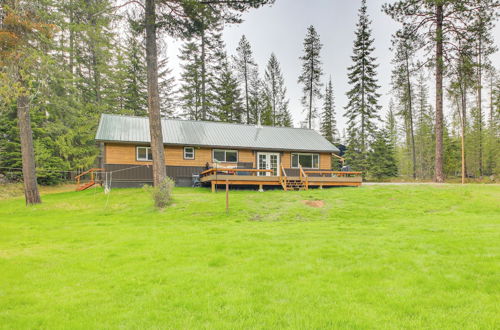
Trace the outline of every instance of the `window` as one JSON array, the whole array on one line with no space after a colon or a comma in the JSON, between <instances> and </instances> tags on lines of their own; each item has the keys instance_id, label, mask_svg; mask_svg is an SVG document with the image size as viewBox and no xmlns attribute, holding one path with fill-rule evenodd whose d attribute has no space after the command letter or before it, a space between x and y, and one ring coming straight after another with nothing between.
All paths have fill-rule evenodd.
<instances>
[{"instance_id":1,"label":"window","mask_svg":"<svg viewBox=\"0 0 500 330\"><path fill-rule=\"evenodd\" d=\"M194 147L184 147L184 159L191 159L189 160L195 159L195 151Z\"/></svg>"},{"instance_id":2,"label":"window","mask_svg":"<svg viewBox=\"0 0 500 330\"><path fill-rule=\"evenodd\" d=\"M237 162L238 160L238 154L236 150L228 150L214 149L213 152L213 160L217 162Z\"/></svg>"},{"instance_id":3,"label":"window","mask_svg":"<svg viewBox=\"0 0 500 330\"><path fill-rule=\"evenodd\" d=\"M292 168L298 168L300 163L301 167L308 168L315 168L315 169L319 168L319 154L299 153L292 153L291 158L292 156Z\"/></svg>"},{"instance_id":4,"label":"window","mask_svg":"<svg viewBox=\"0 0 500 330\"><path fill-rule=\"evenodd\" d=\"M151 148L149 147L138 147L140 146L136 147L136 157L137 161L152 161L152 155Z\"/></svg>"}]
</instances>

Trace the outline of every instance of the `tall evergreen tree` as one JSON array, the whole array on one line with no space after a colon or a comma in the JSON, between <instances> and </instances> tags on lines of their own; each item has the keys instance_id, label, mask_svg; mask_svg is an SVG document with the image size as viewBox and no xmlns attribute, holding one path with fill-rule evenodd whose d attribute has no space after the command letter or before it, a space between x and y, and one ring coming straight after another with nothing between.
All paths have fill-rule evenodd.
<instances>
[{"instance_id":1,"label":"tall evergreen tree","mask_svg":"<svg viewBox=\"0 0 500 330\"><path fill-rule=\"evenodd\" d=\"M473 76L472 48L470 43L467 43L467 40L459 40L457 50L456 48L454 61L450 63L451 70L449 70L449 75L451 79L448 91L451 100L455 107L457 116L459 120L460 132L461 158L461 169L462 183L465 183L465 177L467 176L466 155L466 138L468 123L468 94L473 85L474 75Z\"/></svg>"},{"instance_id":2,"label":"tall evergreen tree","mask_svg":"<svg viewBox=\"0 0 500 330\"><path fill-rule=\"evenodd\" d=\"M256 67L251 73L249 78L249 101L250 119L250 123L257 124L262 123L261 119L266 103L267 105L264 84L264 83L259 76L260 75Z\"/></svg>"},{"instance_id":3,"label":"tall evergreen tree","mask_svg":"<svg viewBox=\"0 0 500 330\"><path fill-rule=\"evenodd\" d=\"M323 73L321 65L322 65L320 58L320 52L323 45L321 44L319 35L317 33L313 25L308 27L306 36L303 43L304 49L304 54L299 58L302 62L302 70L297 82L303 85L303 96L301 101L307 112L307 118L309 130L312 128L312 122L317 116L317 110L315 107L315 98L321 98L321 90L322 85L320 80Z\"/></svg>"},{"instance_id":4,"label":"tall evergreen tree","mask_svg":"<svg viewBox=\"0 0 500 330\"><path fill-rule=\"evenodd\" d=\"M470 1L466 0L452 1L432 0L428 1L406 0L399 0L383 6L384 11L395 20L406 26L424 42L427 49L434 49L434 53L428 52L424 55L426 61L433 60L435 68L435 84L436 94L435 99L436 103L435 108L435 166L434 173L436 182L444 182L444 163L443 144L444 130L443 103L443 80L445 73L445 61L449 58L448 51L455 49L457 45L455 41L463 39L463 33L471 28L475 17L479 11L487 20L496 15L495 8L498 4L496 0L486 0Z\"/></svg>"},{"instance_id":5,"label":"tall evergreen tree","mask_svg":"<svg viewBox=\"0 0 500 330\"><path fill-rule=\"evenodd\" d=\"M142 36L142 32L135 21L130 18L128 19L129 27L125 50L126 54L126 75L124 80L125 90L124 108L130 113L140 116L147 114L147 98L146 75L146 71L144 47L144 40Z\"/></svg>"},{"instance_id":6,"label":"tall evergreen tree","mask_svg":"<svg viewBox=\"0 0 500 330\"><path fill-rule=\"evenodd\" d=\"M434 125L434 120L432 108L428 103L429 97L428 88L426 84L426 79L423 73L420 73L416 85L416 113L417 117L415 134L417 163L417 177L420 179L431 179L433 176L434 150L434 142L435 140L433 131Z\"/></svg>"},{"instance_id":7,"label":"tall evergreen tree","mask_svg":"<svg viewBox=\"0 0 500 330\"><path fill-rule=\"evenodd\" d=\"M223 58L219 64L218 75L214 80L213 85L214 95L213 100L214 110L212 113L212 118L217 121L236 123L243 123L243 109L241 97L241 92L238 85L238 81L229 64L227 58Z\"/></svg>"},{"instance_id":8,"label":"tall evergreen tree","mask_svg":"<svg viewBox=\"0 0 500 330\"><path fill-rule=\"evenodd\" d=\"M414 119L414 102L412 74L415 70L414 58L414 54L419 45L418 41L412 33L407 29L402 29L395 34L393 38L394 57L393 62L394 68L392 74L392 81L393 87L398 97L401 109L398 114L404 119L404 123L406 139L406 148L411 155L412 173L413 179L416 179L416 151L415 142Z\"/></svg>"},{"instance_id":9,"label":"tall evergreen tree","mask_svg":"<svg viewBox=\"0 0 500 330\"><path fill-rule=\"evenodd\" d=\"M395 107L393 100L391 98L389 105L386 118L386 127L388 136L392 145L396 147L397 145L398 137L397 126L397 122L394 109Z\"/></svg>"},{"instance_id":10,"label":"tall evergreen tree","mask_svg":"<svg viewBox=\"0 0 500 330\"><path fill-rule=\"evenodd\" d=\"M338 135L336 120L335 115L335 110L333 90L332 80L331 76L327 85L324 96L324 101L323 108L321 116L321 125L320 129L321 133L326 139L332 143L336 142Z\"/></svg>"},{"instance_id":11,"label":"tall evergreen tree","mask_svg":"<svg viewBox=\"0 0 500 330\"><path fill-rule=\"evenodd\" d=\"M160 44L160 53L159 60L158 64L159 70L159 84L160 106L160 112L163 117L172 118L176 116L175 112L177 105L177 97L175 81L171 68L169 66L169 60L166 54L167 54L166 45Z\"/></svg>"},{"instance_id":12,"label":"tall evergreen tree","mask_svg":"<svg viewBox=\"0 0 500 330\"><path fill-rule=\"evenodd\" d=\"M369 175L379 180L389 177L395 177L397 174L397 163L395 155L395 146L391 142L387 128L383 128L375 132L374 136L374 140L372 144L372 148L369 153L368 159L369 165Z\"/></svg>"},{"instance_id":13,"label":"tall evergreen tree","mask_svg":"<svg viewBox=\"0 0 500 330\"><path fill-rule=\"evenodd\" d=\"M482 105L483 101L482 93L483 87L483 77L485 68L491 67L490 59L489 58L497 49L494 44L492 33L496 17L489 15L487 11L486 14L482 12L477 12L474 16L474 22L470 28L472 37L475 42L474 45L475 64L476 96L476 108L474 114L474 128L475 142L477 145L477 159L476 163L478 168L478 173L482 178L483 172L483 142L484 138L483 134L484 126L484 113Z\"/></svg>"},{"instance_id":14,"label":"tall evergreen tree","mask_svg":"<svg viewBox=\"0 0 500 330\"><path fill-rule=\"evenodd\" d=\"M273 126L291 126L291 117L288 108L289 101L286 96L286 89L283 75L278 61L274 53L272 53L267 64L264 76L264 89L271 108L271 121L269 124Z\"/></svg>"},{"instance_id":15,"label":"tall evergreen tree","mask_svg":"<svg viewBox=\"0 0 500 330\"><path fill-rule=\"evenodd\" d=\"M202 120L201 107L201 64L199 56L199 50L198 45L195 41L190 41L185 43L181 49L179 57L182 62L181 83L179 91L180 96L179 99L182 110L182 117L192 120Z\"/></svg>"},{"instance_id":16,"label":"tall evergreen tree","mask_svg":"<svg viewBox=\"0 0 500 330\"><path fill-rule=\"evenodd\" d=\"M1 6L0 27L2 43L0 45L0 80L2 88L3 99L11 100L6 105L16 107L22 165L22 170L24 186L25 201L27 205L41 203L40 195L38 191L32 125L31 127L32 90L31 86L40 84L42 78L40 74L45 64L50 60L44 53L51 40L53 28L46 20L44 13L40 11L41 3L29 3L25 1L4 1Z\"/></svg>"},{"instance_id":17,"label":"tall evergreen tree","mask_svg":"<svg viewBox=\"0 0 500 330\"><path fill-rule=\"evenodd\" d=\"M377 83L375 57L371 56L374 50L373 43L374 41L371 35L370 21L367 14L366 0L363 0L359 12L352 57L353 65L349 67L348 79L351 89L347 92L348 102L344 116L347 118L348 140L354 145L348 145L346 158L351 161L353 166L364 171L367 165L366 159L369 151L369 144L373 137L375 130L375 122L379 117L378 112L380 108L378 104L378 99L380 95L376 92L379 87ZM353 153L362 153L355 156ZM357 159L360 163L355 163Z\"/></svg>"},{"instance_id":18,"label":"tall evergreen tree","mask_svg":"<svg viewBox=\"0 0 500 330\"><path fill-rule=\"evenodd\" d=\"M234 58L236 68L238 73L238 77L243 87L245 102L246 122L247 124L251 123L250 96L250 81L253 69L255 71L256 64L253 57L250 44L244 34L240 40L238 46L236 50L237 54Z\"/></svg>"}]
</instances>

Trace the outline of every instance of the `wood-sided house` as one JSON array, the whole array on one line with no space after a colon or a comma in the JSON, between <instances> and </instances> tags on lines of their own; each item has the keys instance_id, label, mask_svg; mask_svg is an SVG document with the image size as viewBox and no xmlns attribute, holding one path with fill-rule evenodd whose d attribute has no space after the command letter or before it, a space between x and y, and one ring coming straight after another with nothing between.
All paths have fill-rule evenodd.
<instances>
[{"instance_id":1,"label":"wood-sided house","mask_svg":"<svg viewBox=\"0 0 500 330\"><path fill-rule=\"evenodd\" d=\"M168 119L162 119L162 127L167 175L173 178L178 186L192 186L194 176L201 175L201 182L216 184L230 180L236 184L264 182L258 185L279 185L283 183L283 176L303 179L302 175L311 177L310 185L314 185L312 177L337 178L331 185L359 185L360 179L336 174L332 169L332 154L340 152L337 148L314 130L298 128L272 127L215 122ZM152 183L152 158L148 117L102 114L95 138L101 146L101 166L107 172L112 172L111 183L113 187L134 187ZM329 185L325 183L316 185Z\"/></svg>"}]
</instances>

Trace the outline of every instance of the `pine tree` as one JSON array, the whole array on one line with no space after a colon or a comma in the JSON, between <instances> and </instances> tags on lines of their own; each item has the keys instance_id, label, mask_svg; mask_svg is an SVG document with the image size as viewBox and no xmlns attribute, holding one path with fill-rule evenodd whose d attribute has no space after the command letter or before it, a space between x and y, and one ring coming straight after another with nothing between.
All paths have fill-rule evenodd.
<instances>
[{"instance_id":1,"label":"pine tree","mask_svg":"<svg viewBox=\"0 0 500 330\"><path fill-rule=\"evenodd\" d=\"M387 133L389 137L390 141L393 146L397 146L398 137L397 128L397 123L394 109L395 107L393 100L391 99L390 101L386 119L386 123Z\"/></svg>"},{"instance_id":2,"label":"pine tree","mask_svg":"<svg viewBox=\"0 0 500 330\"><path fill-rule=\"evenodd\" d=\"M2 99L8 99L7 105L15 105L17 112L17 121L19 129L19 134L25 201L27 205L42 203L38 189L35 162L35 158L31 109L33 94L32 86L40 84L42 80L41 74L45 64L50 60L44 52L50 43L53 30L53 26L47 22L44 13L39 10L41 3L29 3L25 1L4 1L1 8L0 28L2 40L0 51L0 76Z\"/></svg>"},{"instance_id":3,"label":"pine tree","mask_svg":"<svg viewBox=\"0 0 500 330\"><path fill-rule=\"evenodd\" d=\"M474 41L474 50L475 78L476 84L475 88L476 94L476 106L473 113L474 120L473 127L473 136L474 142L477 147L474 151L475 158L473 164L477 166L478 176L483 177L484 137L484 113L482 105L483 75L484 70L491 66L489 57L498 49L494 45L494 40L492 33L496 17L490 15L479 10L474 16L474 21L470 28L471 36Z\"/></svg>"},{"instance_id":4,"label":"pine tree","mask_svg":"<svg viewBox=\"0 0 500 330\"><path fill-rule=\"evenodd\" d=\"M197 35L184 44L179 57L181 59L183 71L181 74L181 79L182 83L179 92L179 99L183 109L183 116L191 119L200 120L210 120L212 116L211 113L219 111L213 108L213 99L215 91L213 89L215 76L219 75L219 68L220 64L225 58L225 46L221 38L221 34L219 30L214 31L205 31L201 41Z\"/></svg>"},{"instance_id":5,"label":"pine tree","mask_svg":"<svg viewBox=\"0 0 500 330\"><path fill-rule=\"evenodd\" d=\"M444 93L443 86L445 63L453 57L448 53L458 47L457 42L464 39L465 32L473 28L474 18L479 12L486 21L496 16L496 2L488 0L468 1L449 1L433 0L429 1L399 0L383 6L383 10L395 20L407 27L424 42L424 50L434 49L434 53L427 51L424 56L425 61L432 60L435 68L435 102L435 156L434 181L439 182L444 182L444 136L443 97Z\"/></svg>"},{"instance_id":6,"label":"pine tree","mask_svg":"<svg viewBox=\"0 0 500 330\"><path fill-rule=\"evenodd\" d=\"M142 116L147 114L147 98L146 75L145 55L144 48L144 42L141 31L136 22L129 18L129 29L125 48L126 54L126 75L124 80L125 90L125 94L124 107L128 113L131 113L135 115Z\"/></svg>"},{"instance_id":7,"label":"pine tree","mask_svg":"<svg viewBox=\"0 0 500 330\"><path fill-rule=\"evenodd\" d=\"M327 85L324 96L324 100L323 109L321 117L321 126L320 130L322 135L329 141L332 143L336 142L337 138L337 129L335 115L334 99L332 81L331 76Z\"/></svg>"},{"instance_id":8,"label":"pine tree","mask_svg":"<svg viewBox=\"0 0 500 330\"><path fill-rule=\"evenodd\" d=\"M348 102L344 116L347 118L348 140L354 145L348 145L346 158L351 161L351 165L356 168L365 171L367 164L366 160L369 149L369 144L373 137L375 130L375 121L379 118L378 111L380 107L378 104L378 99L380 95L376 92L379 87L377 83L375 58L372 55L374 49L371 34L370 21L367 14L366 0L363 0L358 16L359 20L357 24L356 38L354 42L352 61L355 62L349 68L348 79L351 86L351 90L347 92ZM359 151L360 155L353 155ZM360 163L355 163L357 159Z\"/></svg>"},{"instance_id":9,"label":"pine tree","mask_svg":"<svg viewBox=\"0 0 500 330\"><path fill-rule=\"evenodd\" d=\"M250 96L250 82L252 71L255 70L256 64L253 57L250 44L244 34L240 40L238 46L236 50L238 54L234 58L236 68L238 73L238 77L243 87L245 102L246 122L247 124L251 123Z\"/></svg>"},{"instance_id":10,"label":"pine tree","mask_svg":"<svg viewBox=\"0 0 500 330\"><path fill-rule=\"evenodd\" d=\"M214 79L212 87L214 91L213 102L214 108L212 114L212 118L217 121L236 123L243 123L243 109L241 97L241 92L239 89L238 79L233 73L226 57L224 58L219 65L218 74Z\"/></svg>"},{"instance_id":11,"label":"pine tree","mask_svg":"<svg viewBox=\"0 0 500 330\"><path fill-rule=\"evenodd\" d=\"M417 166L417 177L420 179L431 179L433 176L434 150L434 142L435 140L433 132L434 120L432 108L428 103L429 95L428 88L426 84L426 79L422 72L418 77L416 88L416 100L415 104L417 118L415 131Z\"/></svg>"},{"instance_id":12,"label":"pine tree","mask_svg":"<svg viewBox=\"0 0 500 330\"><path fill-rule=\"evenodd\" d=\"M489 175L500 174L500 80L497 75L496 71L492 68L489 69L489 105L488 124L487 131L485 135L485 159L484 174Z\"/></svg>"},{"instance_id":13,"label":"pine tree","mask_svg":"<svg viewBox=\"0 0 500 330\"><path fill-rule=\"evenodd\" d=\"M179 57L182 62L181 85L179 92L180 96L180 103L183 110L182 115L185 118L192 120L202 120L201 107L201 64L199 56L199 49L197 43L193 41L190 41L185 43L181 49Z\"/></svg>"},{"instance_id":14,"label":"pine tree","mask_svg":"<svg viewBox=\"0 0 500 330\"><path fill-rule=\"evenodd\" d=\"M264 82L260 79L259 74L256 68L251 73L249 81L249 99L250 119L250 123L256 124L261 123L261 117L266 103L266 99L264 87Z\"/></svg>"},{"instance_id":15,"label":"pine tree","mask_svg":"<svg viewBox=\"0 0 500 330\"><path fill-rule=\"evenodd\" d=\"M169 66L169 63L166 49L161 49L161 53L166 55L160 55L158 64L159 72L159 84L160 106L160 110L162 117L172 118L176 116L175 110L177 105L177 95L175 89L175 79Z\"/></svg>"},{"instance_id":16,"label":"pine tree","mask_svg":"<svg viewBox=\"0 0 500 330\"><path fill-rule=\"evenodd\" d=\"M320 53L322 46L319 35L317 33L314 27L312 25L307 29L307 33L303 43L304 47L304 54L299 59L303 62L302 67L302 71L298 79L298 83L303 85L303 92L302 103L307 113L308 128L312 129L312 122L317 116L317 110L315 107L315 98L321 98L321 92L320 88L322 87L320 80L323 73L322 70L320 57Z\"/></svg>"},{"instance_id":17,"label":"pine tree","mask_svg":"<svg viewBox=\"0 0 500 330\"><path fill-rule=\"evenodd\" d=\"M415 71L414 54L419 46L419 42L411 32L406 28L397 32L393 38L394 58L392 62L394 66L392 74L392 81L393 89L398 97L401 110L397 113L403 118L406 138L406 149L411 156L411 173L414 179L416 179L416 154L415 141L414 118L414 106L413 83L411 76L413 71Z\"/></svg>"},{"instance_id":18,"label":"pine tree","mask_svg":"<svg viewBox=\"0 0 500 330\"><path fill-rule=\"evenodd\" d=\"M395 146L391 142L387 128L385 128L375 132L375 137L368 157L369 167L369 175L379 180L389 177L395 177L397 174L397 163L395 155Z\"/></svg>"},{"instance_id":19,"label":"pine tree","mask_svg":"<svg viewBox=\"0 0 500 330\"><path fill-rule=\"evenodd\" d=\"M271 121L269 124L273 126L291 126L291 116L288 109L288 105L289 101L286 97L286 89L283 75L281 71L279 63L274 53L272 53L267 64L264 76L264 88L268 101L269 99L271 110Z\"/></svg>"}]
</instances>

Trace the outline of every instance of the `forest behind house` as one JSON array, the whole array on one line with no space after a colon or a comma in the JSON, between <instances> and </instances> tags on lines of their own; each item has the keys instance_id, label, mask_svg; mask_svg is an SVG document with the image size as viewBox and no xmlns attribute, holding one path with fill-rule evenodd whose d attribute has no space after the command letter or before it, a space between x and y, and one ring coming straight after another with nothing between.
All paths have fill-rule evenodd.
<instances>
[{"instance_id":1,"label":"forest behind house","mask_svg":"<svg viewBox=\"0 0 500 330\"><path fill-rule=\"evenodd\" d=\"M31 134L38 184L51 185L68 180L77 172L95 166L100 151L94 140L100 115L104 113L143 116L151 115L148 100L148 74L156 73L160 117L277 126L291 126L295 123L319 130L323 136L339 147L351 169L363 171L366 178L378 180L394 177L410 180L442 181L455 178L497 180L500 170L500 67L489 58L498 48L492 34L499 12L498 1L488 0L432 1L402 0L388 3L380 9L400 24L400 28L392 37L392 97L387 109L380 104L377 58L373 56L374 42L366 1L361 1L356 29L353 34L352 63L348 70L348 104L335 104L336 91L331 78L336 72L324 72L321 64L329 58L323 54L321 37L312 24L304 33L303 54L297 61L302 73L296 78L303 91L303 118L292 118L283 72L279 60L270 48L268 63L255 63L250 42L242 35L234 56L229 56L222 37L224 26L240 23L242 12L264 5L272 5L272 1L219 1L171 0L123 1L97 0L2 0L0 17L0 179L4 181L22 181L23 156L21 145ZM148 72L146 26L145 7L154 5L155 24L156 70ZM179 58L182 64L181 76L175 80L166 52L168 37L183 39ZM345 116L347 124L344 130L337 126L339 116ZM313 127L313 120L319 120L320 127Z\"/></svg>"}]
</instances>

